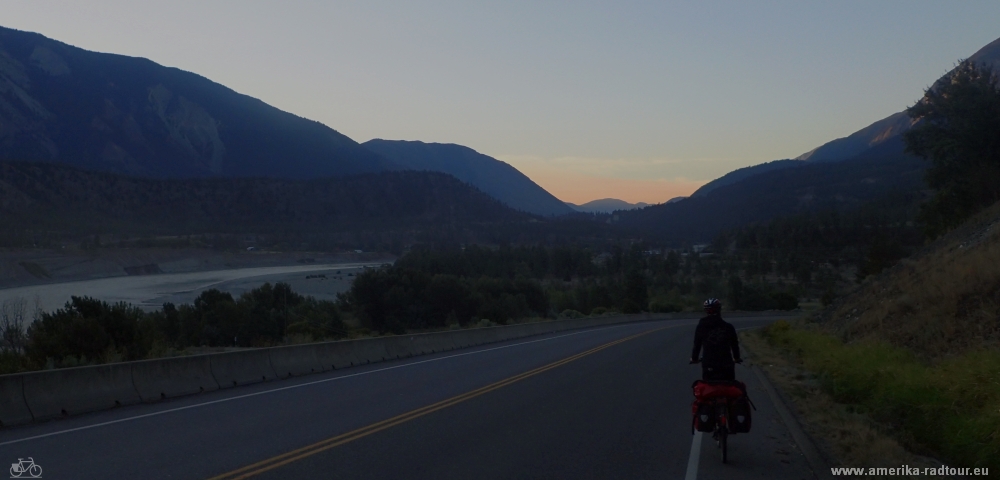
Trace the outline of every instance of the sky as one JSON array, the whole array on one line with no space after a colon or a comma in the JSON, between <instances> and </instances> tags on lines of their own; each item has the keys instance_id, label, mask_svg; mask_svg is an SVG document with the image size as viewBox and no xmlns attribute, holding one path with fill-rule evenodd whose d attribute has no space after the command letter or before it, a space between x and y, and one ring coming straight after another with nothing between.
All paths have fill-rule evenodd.
<instances>
[{"instance_id":1,"label":"sky","mask_svg":"<svg viewBox=\"0 0 1000 480\"><path fill-rule=\"evenodd\" d=\"M5 0L0 3L0 26L36 32L85 49L148 58L160 64L189 70L282 109L321 122L359 142L377 138L461 144L510 163L560 199L576 203L607 197L654 203L689 194L703 184L737 168L800 155L824 143L849 134L913 104L937 77L1000 35L1000 2L992 1L668 1L399 1L109 0L69 1Z\"/></svg>"}]
</instances>

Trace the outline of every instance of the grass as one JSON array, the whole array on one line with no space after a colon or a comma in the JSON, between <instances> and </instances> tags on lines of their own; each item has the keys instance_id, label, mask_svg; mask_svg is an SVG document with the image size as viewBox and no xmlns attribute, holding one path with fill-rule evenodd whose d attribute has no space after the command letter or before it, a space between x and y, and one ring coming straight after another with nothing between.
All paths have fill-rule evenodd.
<instances>
[{"instance_id":1,"label":"grass","mask_svg":"<svg viewBox=\"0 0 1000 480\"><path fill-rule=\"evenodd\" d=\"M895 439L884 431L868 417L852 406L837 403L822 387L814 375L804 370L799 362L791 356L768 343L766 339L755 332L742 332L741 344L747 350L753 362L766 372L772 383L788 395L792 407L806 432L816 441L819 448L830 460L831 466L889 466L908 465L916 467L932 467L940 464L930 459L918 456L908 451Z\"/></svg>"},{"instance_id":2,"label":"grass","mask_svg":"<svg viewBox=\"0 0 1000 480\"><path fill-rule=\"evenodd\" d=\"M869 341L846 344L835 335L779 321L761 331L767 343L788 355L805 370L815 375L815 383L834 401L845 406L849 411L865 415L905 446L916 452L943 458L949 465L1000 468L1000 351L981 349L953 355L932 364L904 348L882 342Z\"/></svg>"}]
</instances>

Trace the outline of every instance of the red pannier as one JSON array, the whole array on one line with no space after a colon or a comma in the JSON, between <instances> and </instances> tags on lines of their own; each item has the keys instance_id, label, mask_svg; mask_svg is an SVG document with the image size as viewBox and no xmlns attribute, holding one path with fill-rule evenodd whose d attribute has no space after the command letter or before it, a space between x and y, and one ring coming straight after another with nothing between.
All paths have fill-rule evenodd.
<instances>
[{"instance_id":1,"label":"red pannier","mask_svg":"<svg viewBox=\"0 0 1000 480\"><path fill-rule=\"evenodd\" d=\"M696 399L692 404L692 431L710 432L714 430L716 421L713 405L715 399L726 399L730 406L729 413L731 433L744 433L749 432L751 424L751 403L746 393L746 387L743 382L735 381L707 381L697 380L692 385L693 392Z\"/></svg>"},{"instance_id":2,"label":"red pannier","mask_svg":"<svg viewBox=\"0 0 1000 480\"><path fill-rule=\"evenodd\" d=\"M696 380L692 386L694 395L697 402L704 402L717 397L726 397L735 399L746 395L746 388L744 382L734 381L708 381Z\"/></svg>"}]
</instances>

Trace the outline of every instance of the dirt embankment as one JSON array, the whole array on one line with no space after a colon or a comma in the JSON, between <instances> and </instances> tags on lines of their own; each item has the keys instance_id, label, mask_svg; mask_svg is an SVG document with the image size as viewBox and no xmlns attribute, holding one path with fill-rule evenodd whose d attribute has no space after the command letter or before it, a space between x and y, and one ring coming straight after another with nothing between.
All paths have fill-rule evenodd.
<instances>
[{"instance_id":1,"label":"dirt embankment","mask_svg":"<svg viewBox=\"0 0 1000 480\"><path fill-rule=\"evenodd\" d=\"M994 205L954 231L927 246L920 252L879 275L869 279L854 292L844 297L822 313L818 319L825 328L838 334L847 342L880 341L910 350L918 356L931 361L978 349L1000 349L1000 203Z\"/></svg>"},{"instance_id":2,"label":"dirt embankment","mask_svg":"<svg viewBox=\"0 0 1000 480\"><path fill-rule=\"evenodd\" d=\"M233 252L222 252L200 249L104 249L63 251L51 250L0 250L0 289L25 286L135 275L195 272L238 268L295 265L347 263L352 262L391 261L391 257L376 253L346 253L272 252L247 251Z\"/></svg>"}]
</instances>

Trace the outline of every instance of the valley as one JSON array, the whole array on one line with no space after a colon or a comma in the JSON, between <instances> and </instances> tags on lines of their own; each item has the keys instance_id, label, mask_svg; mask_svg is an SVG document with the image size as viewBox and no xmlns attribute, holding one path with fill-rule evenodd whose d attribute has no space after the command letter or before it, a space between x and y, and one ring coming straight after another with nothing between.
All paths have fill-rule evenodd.
<instances>
[{"instance_id":1,"label":"valley","mask_svg":"<svg viewBox=\"0 0 1000 480\"><path fill-rule=\"evenodd\" d=\"M359 64L339 63L347 48L327 46L341 77L319 79L335 110L349 103L337 83L361 74L374 89L362 114L335 116L345 131L385 125L387 135L363 141L195 73L136 57L88 50L39 34L0 26L0 446L40 445L63 473L102 444L136 453L120 471L141 477L144 465L163 465L170 459L101 432L147 435L142 418L166 432L155 444L179 455L199 455L225 437L242 439L206 467L166 466L159 475L313 477L341 466L352 476L497 477L633 476L738 477L824 478L826 467L911 459L925 466L1000 467L1000 356L1000 38L987 44L914 91L910 107L880 112L804 153L719 171L694 190L661 203L603 198L567 203L511 164L529 157L605 179L628 172L629 181L691 182L679 164L734 162L715 148L744 131L757 92L716 94L668 128L655 119L679 112L694 81L651 114L647 98L622 99L630 87L595 95L573 87L599 81L601 69L628 79L656 66L643 61L628 68L588 66L586 75L506 75L535 49L527 47L502 68L486 67L498 52L478 51L448 77L476 78L444 100L430 96L438 86L415 71L455 59L409 50L398 77L375 74L390 59L372 55ZM708 440L691 425L688 354L698 317L715 309L706 299L719 300L722 316L734 319L756 365L738 371L763 407L757 424L768 440L737 436L736 469L723 470L699 453ZM531 103L512 92L519 86L559 85L549 96L574 101L556 122L547 106L505 124L498 120ZM417 90L427 124L400 129L388 92ZM474 101L477 74L505 79L487 95L505 99L484 115ZM667 150L684 135L703 139L705 153L640 155L644 143ZM772 142L765 112L755 112L754 142ZM237 404L274 432L258 429L224 407ZM788 95L827 92L788 77ZM454 450L429 452L427 432L437 432ZM582 120L600 111L610 128L594 130ZM619 152L600 142L601 132L619 134ZM268 99L289 106L295 86ZM707 110L725 97L731 105L725 116ZM87 440L86 449L59 444L60 437ZM787 116L795 109L774 97L775 111ZM684 129L703 115L719 124ZM446 128L429 121L458 111ZM577 466L579 451L588 451L589 470ZM497 452L518 453L515 464L499 458ZM576 56L549 52L556 64ZM728 369L740 354L724 350ZM216 426L198 412L223 419Z\"/></svg>"}]
</instances>

